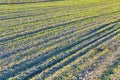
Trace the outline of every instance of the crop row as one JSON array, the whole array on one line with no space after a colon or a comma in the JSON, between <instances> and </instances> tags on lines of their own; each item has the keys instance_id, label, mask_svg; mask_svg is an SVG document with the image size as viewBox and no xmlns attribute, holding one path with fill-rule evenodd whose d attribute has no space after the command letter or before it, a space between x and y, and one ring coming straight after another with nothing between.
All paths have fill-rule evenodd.
<instances>
[{"instance_id":1,"label":"crop row","mask_svg":"<svg viewBox=\"0 0 120 80\"><path fill-rule=\"evenodd\" d=\"M84 44L83 42L83 47L87 46L88 45L93 43L103 37L109 34L111 34L109 33L115 34L111 32L113 32L120 29L118 28L120 27L114 27L116 29L109 30L113 27L111 27L109 28L106 30L105 29L105 34L101 33L102 34L99 33L100 36L99 37L98 36L98 32L96 35L94 32L94 34L89 37L82 40L83 41L87 40ZM38 60L37 60L38 58L37 57L39 56L35 57L35 61L34 63L34 59L31 59L30 61L27 61L27 63L20 63L26 65L22 67L24 68L20 68L20 67L20 65L16 65L19 66L19 67L16 67L16 69L14 64L14 66L13 69L11 67L10 69L8 68L7 72L6 70L1 72L2 74L3 72L4 76L6 76L7 79L7 75L9 74L14 75L17 74L18 71L24 70L28 68L29 67L30 67L30 65L28 66L28 64L32 64L31 65L31 67L33 63L34 66L36 63L35 64L36 60L38 63ZM65 49L65 47L60 46L53 51L55 52L50 51L49 54L48 54L48 52L47 50L46 56L47 58L47 54L49 55L52 55L53 53L57 53L61 51L63 52L63 48L65 50L69 48L70 46L70 44L68 48L68 43ZM71 47L76 45L81 42L81 39L80 41L78 37L77 39L77 42L72 43L71 46ZM65 58L64 56L63 58L59 58L61 59L57 58L59 60L56 61L55 59L54 63L55 63L64 58ZM93 36L93 38L93 39L89 41L89 38L92 38L91 36ZM78 48L77 50L82 49L80 47L82 47L82 45L79 47ZM71 54L75 52L73 51L76 51L76 48L75 50L74 48ZM45 60L45 59L42 55L43 60ZM14 74L11 73L11 70L13 70L13 71L12 71ZM72 40L69 44L72 42L73 42ZM63 46L66 45L65 43ZM96 37L98 37L99 38L95 38ZM58 51L55 50L59 49L58 50ZM68 54L69 56L70 54L70 53ZM66 57L67 55L67 54L65 55ZM30 62L32 60L32 63ZM14 69L16 70L14 72ZM61 49L59 48L62 47ZM108 29L108 33L107 31ZM38 64L37 62L37 66ZM39 71L38 69L37 71ZM8 76L9 77L11 75ZM95 35L97 36L94 36ZM96 40L93 40L94 39Z\"/></svg>"},{"instance_id":2,"label":"crop row","mask_svg":"<svg viewBox=\"0 0 120 80\"><path fill-rule=\"evenodd\" d=\"M23 57L24 58L23 56L27 55L28 56L27 54L33 53L33 52L31 52L31 48L29 52L25 52L25 53L22 52L21 53L16 53L16 52L8 53L8 54L3 54L3 56L1 55L2 56L1 58L3 57L4 58L4 57L7 57L6 61L8 60L13 62L13 60L15 60L18 59L19 60L19 58ZM48 42L46 41L47 43L45 43L46 46L44 46L44 44L43 45L41 44L41 45L40 44L37 44L40 45L39 48L37 49L39 53L40 50L39 49L43 48L45 50L44 48L47 48L48 47L50 48L50 45L53 45L53 43L57 45L56 43L58 43L59 40L59 44L61 41L62 40L64 39L66 40L70 38L70 35L66 36L66 38L64 38L64 36L63 36L63 39L61 35L61 39L60 36L56 38L54 36L53 41ZM73 34L71 34L71 38L73 37L74 38L74 35L80 35L82 33L83 36L83 33L81 32L81 33L79 33L81 30L79 30L77 31L75 30L74 35ZM85 28L85 29L83 29L83 32L84 30L88 30L89 31L90 28L92 28L93 29L92 25L91 27L87 28L87 26L90 26L90 25L88 25L86 26L86 29L85 26L82 27ZM13 56L11 56L11 58L8 58L9 55L11 55L13 53L13 54L16 54L16 55L14 55L14 56L18 56L18 57L15 57L13 58ZM103 28L105 25L107 25L107 24L103 25L101 27L98 27L98 29ZM34 50L34 55L35 55L36 51L35 51L35 48L32 49ZM7 62L5 63L7 66L8 64L6 64L6 63L9 63L9 62ZM97 30L97 28L93 30ZM22 49L18 50L18 52ZM89 32L87 34L91 33ZM38 45L35 45L33 47ZM81 27L80 29L82 29ZM73 33L73 30L72 33ZM13 60L10 59L13 59ZM5 61L5 60L2 60ZM57 39L57 38L59 38ZM26 54L24 55L24 54ZM110 22L111 23L111 22ZM95 26L94 26L95 27ZM77 37L77 36L76 36ZM60 38L60 39L59 39ZM55 40L54 40L55 39ZM23 47L24 47L24 46ZM28 48L28 47L27 47ZM29 49L28 49L29 50ZM23 56L22 56L23 55ZM2 65L1 66L2 66Z\"/></svg>"},{"instance_id":3,"label":"crop row","mask_svg":"<svg viewBox=\"0 0 120 80\"><path fill-rule=\"evenodd\" d=\"M33 18L33 16L31 17L27 20L23 18L24 19L20 18L22 19L18 19L19 24L18 26L18 24L16 25L15 25L17 20L16 19L14 20L2 21L1 26L5 26L5 29L0 29L2 30L1 34L1 38L2 36L6 37L4 36L8 37L7 34L9 35L17 35L14 33L18 33L16 34L21 33L28 31L29 33L29 30L34 29L32 30L37 29L38 29L39 26L47 26L53 24L53 22L56 23L60 22L61 23L63 22L61 21L66 21L66 19L69 20L73 18L81 18L88 15L89 17L88 12L89 11L85 12L83 13L85 14L79 13L73 14L74 13L71 14L63 15L55 17L51 18L53 17L49 18L47 18L47 20L46 17L42 16L44 18L46 18L44 19L41 19L40 17L36 16L36 19L35 17ZM94 11L89 12L90 15L96 12ZM24 23L20 25L20 21L21 22L25 22ZM9 27L6 26L11 24L15 24L10 26L7 26ZM35 20L30 21L32 20L31 19L32 18L33 19L35 19ZM49 21L49 23L46 23L46 21ZM77 17L80 15L82 17ZM34 26L36 27L31 27ZM103 10L102 8L101 10ZM58 15L60 15L59 13ZM28 20L29 20L30 20L29 22ZM12 30L12 34L11 33ZM5 23L7 24L4 24Z\"/></svg>"},{"instance_id":4,"label":"crop row","mask_svg":"<svg viewBox=\"0 0 120 80\"><path fill-rule=\"evenodd\" d=\"M109 55L115 55L111 52L112 48L109 48L109 45L114 45L115 48L115 42L117 46L118 45L120 40L119 41L120 36L118 35L115 36L115 37L109 40L107 40L103 45L102 43L97 47L93 50L93 49L86 54L82 56L84 57L80 57L68 65L63 67L63 68L59 70L54 74L53 74L51 78L51 75L48 79L52 80L57 79L79 79L77 80L82 79L86 78L84 77L86 76L87 78L85 79L98 79L93 75L97 75L97 77L99 77L98 75L100 75L100 71L98 74L95 72L101 68L103 69L101 70L105 70L102 68L106 68L101 64L100 65L100 61L102 63L106 62L105 63L110 60L112 60L112 57ZM37 79L39 78L40 80L43 75L43 77L47 76L47 75L46 71L42 73L42 75L39 75L33 78L33 79ZM92 58L94 57L98 57L96 59ZM105 58L109 59L105 61ZM99 50L102 48L103 48L103 50ZM108 63L110 62L106 63L110 65L112 65ZM89 76L87 76L85 75L89 74ZM99 66L100 68L96 68ZM116 54L119 54L119 50L118 53ZM116 59L115 57L114 59ZM109 67L108 69L110 69ZM91 76L90 74L91 72ZM89 78L90 77L92 78Z\"/></svg>"},{"instance_id":5,"label":"crop row","mask_svg":"<svg viewBox=\"0 0 120 80\"><path fill-rule=\"evenodd\" d=\"M42 36L46 37L53 34L53 33L52 33L46 36L46 33L41 31L40 33L34 34L32 35L31 33L30 36L29 35L26 35L26 37L25 36L23 36L23 39L18 38L19 41L22 40L23 43L23 40L25 38L25 41L28 41L23 44L28 43L29 46L29 43L28 42L29 40L33 39L32 36L34 36L34 38L36 37L37 40L39 40L41 37L43 38ZM62 28L60 28L61 29L64 31L62 26L63 26L68 29L67 26L70 25L72 27L72 25L71 24L73 24L74 25L76 23L77 24L77 23L80 24L79 21L76 21L75 22L73 21L73 23L70 23L70 24L62 24L62 26L60 25L59 26L61 26ZM51 31L52 29L43 30L43 31L53 32ZM12 41L12 44L14 44L14 42L13 41L14 41L18 43L16 40L14 40ZM59 31L58 32L57 34L55 34L56 36L57 34L63 33L61 32L59 33ZM57 31L57 29L59 30L59 27L58 28L57 27L55 27ZM8 39L4 39L3 41L8 40L9 38ZM45 33L45 35L43 35L41 33ZM41 37L37 37L41 35L42 35ZM94 16L93 16L93 20L94 20ZM95 16L95 20L97 20ZM88 21L90 18L88 18ZM30 37L27 39L27 37ZM7 47L7 49L10 49ZM81 22L82 20L80 20ZM79 27L78 25L77 27ZM72 28L70 28L71 30ZM53 35L54 37L56 37ZM11 37L10 39L12 39ZM18 42L21 43L21 42ZM39 34L37 35L37 34ZM22 35L21 36L22 37ZM18 44L17 45L18 46ZM5 47L4 48L5 49ZM1 49L3 49L1 48ZM114 16L113 17L114 17ZM92 17L91 17L92 18ZM112 18L112 17L111 17ZM84 19L83 20L84 20ZM86 20L86 19L85 19ZM92 20L91 20L92 21ZM66 27L65 26L66 26ZM77 29L77 28L76 28ZM29 33L28 33L29 34ZM16 36L17 37L17 36ZM19 36L18 36L19 37ZM35 41L35 40L34 40ZM20 44L21 45L21 44ZM11 46L12 47L12 46ZM22 47L22 46L21 46ZM6 53L7 53L7 52Z\"/></svg>"}]
</instances>

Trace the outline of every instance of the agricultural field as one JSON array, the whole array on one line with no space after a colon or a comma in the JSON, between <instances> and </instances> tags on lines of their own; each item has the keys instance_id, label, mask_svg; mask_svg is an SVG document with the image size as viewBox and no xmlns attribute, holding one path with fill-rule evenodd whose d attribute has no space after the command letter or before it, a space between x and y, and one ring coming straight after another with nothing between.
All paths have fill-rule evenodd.
<instances>
[{"instance_id":1,"label":"agricultural field","mask_svg":"<svg viewBox=\"0 0 120 80\"><path fill-rule=\"evenodd\" d=\"M120 80L120 0L46 0L48 1L42 0L0 0L0 80Z\"/></svg>"}]
</instances>

